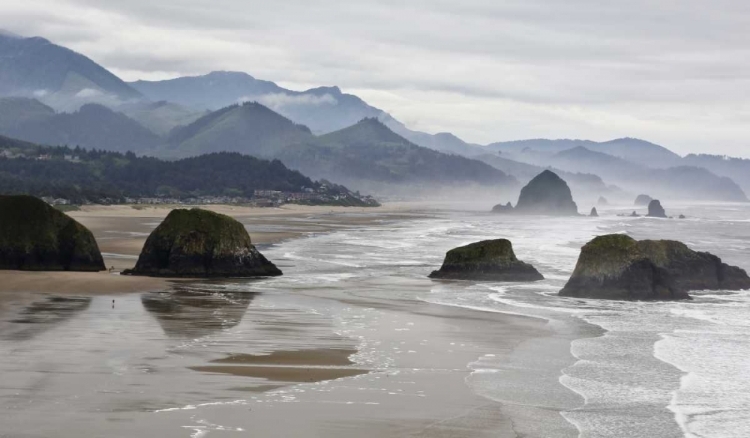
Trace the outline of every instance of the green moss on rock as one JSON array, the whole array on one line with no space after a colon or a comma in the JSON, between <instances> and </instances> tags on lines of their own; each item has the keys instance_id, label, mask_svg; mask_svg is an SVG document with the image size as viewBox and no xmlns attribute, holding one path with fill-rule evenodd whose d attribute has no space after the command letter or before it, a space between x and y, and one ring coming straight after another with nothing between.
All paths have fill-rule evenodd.
<instances>
[{"instance_id":1,"label":"green moss on rock","mask_svg":"<svg viewBox=\"0 0 750 438\"><path fill-rule=\"evenodd\" d=\"M0 269L47 271L100 271L106 269L100 251L92 233L85 227L73 219L37 198L30 196L0 196Z\"/></svg>"},{"instance_id":2,"label":"green moss on rock","mask_svg":"<svg viewBox=\"0 0 750 438\"><path fill-rule=\"evenodd\" d=\"M497 239L477 242L448 251L440 270L432 272L429 277L435 278L497 281L534 281L543 279L542 275L531 265L518 260L515 255L510 241L506 239Z\"/></svg>"},{"instance_id":3,"label":"green moss on rock","mask_svg":"<svg viewBox=\"0 0 750 438\"><path fill-rule=\"evenodd\" d=\"M672 300L689 299L688 290L736 290L750 288L750 278L742 269L725 264L717 257L709 253L693 251L681 242L668 240L648 240L638 241L626 235L616 234L596 237L582 248L576 267L569 281L559 293L563 296L627 300Z\"/></svg>"},{"instance_id":4,"label":"green moss on rock","mask_svg":"<svg viewBox=\"0 0 750 438\"><path fill-rule=\"evenodd\" d=\"M244 277L281 275L281 271L264 257L252 244L250 237L242 224L231 217L205 210L195 208L190 210L184 209L172 210L162 223L148 237L134 269L125 271L124 274L170 277Z\"/></svg>"}]
</instances>

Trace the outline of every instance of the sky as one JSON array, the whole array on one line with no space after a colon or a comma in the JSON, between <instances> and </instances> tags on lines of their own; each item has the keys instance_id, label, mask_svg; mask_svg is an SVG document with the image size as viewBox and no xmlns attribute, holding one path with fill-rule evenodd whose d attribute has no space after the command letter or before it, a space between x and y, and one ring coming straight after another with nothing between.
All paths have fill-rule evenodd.
<instances>
[{"instance_id":1,"label":"sky","mask_svg":"<svg viewBox=\"0 0 750 438\"><path fill-rule=\"evenodd\" d=\"M660 144L682 154L698 152L750 157L750 2L743 0L637 0L614 2L595 0L488 0L378 1L254 0L37 0L24 2L0 0L0 27L25 36L42 36L86 55L126 80L170 78L219 70L241 71L295 90L333 84L388 112L411 128L428 132L452 132L468 142L481 143L532 138L573 138L601 140L633 136Z\"/></svg>"}]
</instances>

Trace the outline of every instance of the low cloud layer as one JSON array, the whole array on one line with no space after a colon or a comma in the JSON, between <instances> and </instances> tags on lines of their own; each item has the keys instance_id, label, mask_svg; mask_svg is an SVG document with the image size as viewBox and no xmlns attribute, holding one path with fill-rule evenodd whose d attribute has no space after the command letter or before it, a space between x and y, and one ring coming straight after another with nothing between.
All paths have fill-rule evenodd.
<instances>
[{"instance_id":1,"label":"low cloud layer","mask_svg":"<svg viewBox=\"0 0 750 438\"><path fill-rule=\"evenodd\" d=\"M279 110L289 106L308 106L315 107L323 105L337 105L337 99L329 93L321 95L308 94L300 95L293 95L285 93L271 93L256 97L248 96L239 100L246 101L255 100L264 105L275 110Z\"/></svg>"},{"instance_id":2,"label":"low cloud layer","mask_svg":"<svg viewBox=\"0 0 750 438\"><path fill-rule=\"evenodd\" d=\"M142 0L39 0L0 3L0 27L26 36L39 35L83 53L127 80L164 78L205 73L214 70L237 70L299 90L324 85L337 85L388 112L412 128L430 132L449 131L476 144L524 138L586 138L601 140L626 136L645 138L681 153L706 152L750 156L750 26L750 3L739 0L685 0L680 2L571 0L562 3L537 0L491 1L349 1L164 0L157 2Z\"/></svg>"}]
</instances>

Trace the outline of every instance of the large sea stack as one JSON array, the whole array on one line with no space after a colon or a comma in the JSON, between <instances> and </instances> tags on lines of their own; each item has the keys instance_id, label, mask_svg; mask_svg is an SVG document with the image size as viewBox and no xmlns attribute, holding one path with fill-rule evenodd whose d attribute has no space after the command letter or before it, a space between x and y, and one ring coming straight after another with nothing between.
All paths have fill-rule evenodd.
<instances>
[{"instance_id":1,"label":"large sea stack","mask_svg":"<svg viewBox=\"0 0 750 438\"><path fill-rule=\"evenodd\" d=\"M270 262L252 245L250 237L242 224L231 217L205 210L195 208L190 210L184 209L172 210L162 223L151 233L146 242L134 269L122 272L126 274L166 277L238 277L275 276L283 274L274 264Z\"/></svg>"},{"instance_id":2,"label":"large sea stack","mask_svg":"<svg viewBox=\"0 0 750 438\"><path fill-rule=\"evenodd\" d=\"M634 204L636 206L646 206L653 200L649 195L643 194L641 194L636 197Z\"/></svg>"},{"instance_id":3,"label":"large sea stack","mask_svg":"<svg viewBox=\"0 0 750 438\"><path fill-rule=\"evenodd\" d=\"M666 213L664 209L661 205L659 200L652 200L648 205L648 212L647 216L650 217L666 218L667 217Z\"/></svg>"},{"instance_id":4,"label":"large sea stack","mask_svg":"<svg viewBox=\"0 0 750 438\"><path fill-rule=\"evenodd\" d=\"M724 263L717 257L709 253L693 251L681 242L665 240L646 240L638 241L621 233L596 237L583 247L573 274L559 295L572 297L624 300L674 300L689 299L688 290L740 290L750 288L750 278L744 270Z\"/></svg>"},{"instance_id":5,"label":"large sea stack","mask_svg":"<svg viewBox=\"0 0 750 438\"><path fill-rule=\"evenodd\" d=\"M530 181L521 191L518 202L513 212L525 214L562 215L578 215L577 206L573 200L571 192L566 182L553 172L548 170L545 170Z\"/></svg>"},{"instance_id":6,"label":"large sea stack","mask_svg":"<svg viewBox=\"0 0 750 438\"><path fill-rule=\"evenodd\" d=\"M20 196L0 196L0 269L40 271L100 271L105 269L102 256L92 233L78 222L34 196Z\"/></svg>"},{"instance_id":7,"label":"large sea stack","mask_svg":"<svg viewBox=\"0 0 750 438\"><path fill-rule=\"evenodd\" d=\"M514 282L543 280L543 276L531 265L517 259L512 248L511 242L506 239L497 239L481 241L453 249L448 252L440 269L431 273L429 278L491 281L505 281Z\"/></svg>"}]
</instances>

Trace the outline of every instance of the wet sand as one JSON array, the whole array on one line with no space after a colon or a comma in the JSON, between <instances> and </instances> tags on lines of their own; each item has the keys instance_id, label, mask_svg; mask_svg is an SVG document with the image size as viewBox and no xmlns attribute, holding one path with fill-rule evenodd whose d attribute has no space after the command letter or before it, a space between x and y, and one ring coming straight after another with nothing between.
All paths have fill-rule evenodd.
<instances>
[{"instance_id":1,"label":"wet sand","mask_svg":"<svg viewBox=\"0 0 750 438\"><path fill-rule=\"evenodd\" d=\"M578 402L575 397L551 391L548 407L493 401L476 394L467 383L473 371L468 365L487 355L506 358L512 391L523 391L538 384L555 384L561 368L572 359L569 352L570 335L550 328L544 320L437 305L381 293L385 291L421 290L429 279L407 281L375 278L359 284L292 288L280 292L268 291L260 280L233 280L209 282L171 282L108 274L4 272L0 292L0 372L0 437L154 436L173 437L238 436L299 437L459 437L576 436L559 414L558 405ZM233 215L249 226L254 242L264 244L315 233L366 226L409 216L408 210L358 213L348 210L341 212L244 212ZM73 215L92 229L109 264L118 269L131 266L148 232L168 210L121 212L98 208ZM534 434L534 423L549 418L555 428L547 435ZM281 260L281 264L294 268L293 260Z\"/></svg>"}]
</instances>

